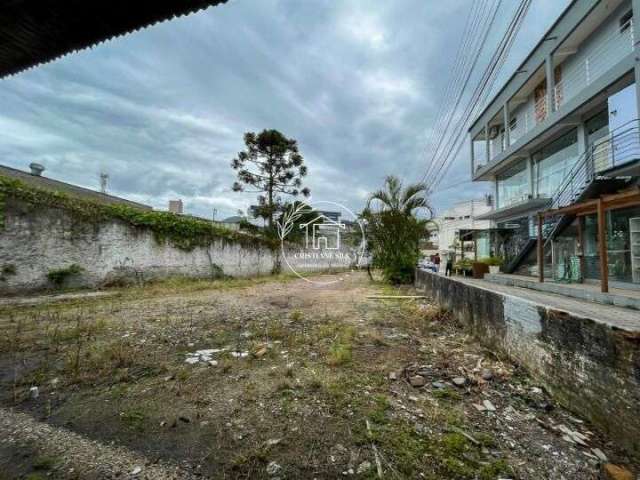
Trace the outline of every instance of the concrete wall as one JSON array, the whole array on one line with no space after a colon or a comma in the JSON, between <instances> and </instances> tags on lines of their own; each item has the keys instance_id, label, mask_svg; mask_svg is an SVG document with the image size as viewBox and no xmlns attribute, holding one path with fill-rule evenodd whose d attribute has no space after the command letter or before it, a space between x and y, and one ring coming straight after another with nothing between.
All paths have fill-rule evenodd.
<instances>
[{"instance_id":1,"label":"concrete wall","mask_svg":"<svg viewBox=\"0 0 640 480\"><path fill-rule=\"evenodd\" d=\"M178 249L168 242L158 242L151 231L134 227L121 221L113 220L96 225L78 221L62 209L32 207L9 199L3 209L4 228L0 229L0 294L30 291L53 287L46 274L52 270L66 268L75 263L83 268L81 274L69 277L64 286L77 287L94 287L111 284L143 281L178 275L200 278L211 278L222 274L237 277L242 277L269 274L282 266L281 252L258 244L246 247L234 242L219 240L206 247L197 247L190 251ZM287 258L294 267L298 267L295 252L288 251ZM323 266L314 269L335 268L341 265L325 262ZM11 265L16 273L2 273L2 268ZM300 271L314 270L301 264Z\"/></svg>"},{"instance_id":2,"label":"concrete wall","mask_svg":"<svg viewBox=\"0 0 640 480\"><path fill-rule=\"evenodd\" d=\"M417 271L416 286L424 290L445 308L450 310L488 347L503 352L530 371L564 406L585 417L608 433L624 448L636 456L640 455L640 417L638 413L640 402L640 332L625 331L588 318L580 318L566 312L549 308L517 297L510 296L423 271Z\"/></svg>"}]
</instances>

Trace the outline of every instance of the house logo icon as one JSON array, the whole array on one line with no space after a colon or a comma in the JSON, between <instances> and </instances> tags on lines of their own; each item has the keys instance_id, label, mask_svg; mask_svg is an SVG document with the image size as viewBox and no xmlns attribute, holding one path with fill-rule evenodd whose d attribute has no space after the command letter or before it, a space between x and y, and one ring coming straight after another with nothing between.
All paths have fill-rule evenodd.
<instances>
[{"instance_id":1,"label":"house logo icon","mask_svg":"<svg viewBox=\"0 0 640 480\"><path fill-rule=\"evenodd\" d=\"M335 202L327 201L318 201L313 203L297 202L283 212L277 224L278 234L281 241L280 257L283 265L300 278L315 285L328 285L342 281L349 276L351 272L364 266L366 261L365 256L366 245L364 228L357 215L346 207Z\"/></svg>"},{"instance_id":2,"label":"house logo icon","mask_svg":"<svg viewBox=\"0 0 640 480\"><path fill-rule=\"evenodd\" d=\"M299 225L299 228L305 230L305 244L307 249L320 250L336 250L340 249L341 233L346 230L346 226L338 220L330 218L324 214L320 215L308 222Z\"/></svg>"}]
</instances>

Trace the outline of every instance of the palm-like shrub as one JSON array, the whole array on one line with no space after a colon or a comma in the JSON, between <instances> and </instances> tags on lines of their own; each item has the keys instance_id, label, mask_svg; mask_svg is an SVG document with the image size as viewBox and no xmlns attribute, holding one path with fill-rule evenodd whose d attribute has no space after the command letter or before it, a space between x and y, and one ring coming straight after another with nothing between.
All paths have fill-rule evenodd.
<instances>
[{"instance_id":1,"label":"palm-like shrub","mask_svg":"<svg viewBox=\"0 0 640 480\"><path fill-rule=\"evenodd\" d=\"M396 176L387 176L384 188L371 194L362 216L367 226L367 244L371 259L371 266L381 270L385 279L393 283L409 283L413 281L416 265L420 257L419 244L421 240L427 233L427 227L431 221L432 211L426 196L426 186L422 183L411 184L405 187ZM426 218L421 218L417 216L420 211L426 212Z\"/></svg>"}]
</instances>

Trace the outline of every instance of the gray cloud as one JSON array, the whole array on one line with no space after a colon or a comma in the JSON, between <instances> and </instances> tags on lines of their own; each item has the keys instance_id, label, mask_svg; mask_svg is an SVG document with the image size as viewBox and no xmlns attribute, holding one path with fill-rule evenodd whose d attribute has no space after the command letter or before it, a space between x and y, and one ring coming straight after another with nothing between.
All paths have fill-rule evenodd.
<instances>
[{"instance_id":1,"label":"gray cloud","mask_svg":"<svg viewBox=\"0 0 640 480\"><path fill-rule=\"evenodd\" d=\"M44 163L50 176L96 189L100 169L109 172L111 192L164 208L169 198L183 198L189 212L209 216L215 207L223 217L252 204L255 195L230 192L234 175L228 163L242 147L243 132L275 127L298 140L309 167L308 183L315 199L337 201L359 211L368 192L378 187L387 173L400 174L409 181L419 179L427 166L423 149L431 127L440 114L438 99L447 80L471 1L443 2L408 0L393 2L363 0L302 2L293 0L236 1L120 38L0 82L0 163L24 169L32 160ZM568 1L536 0L500 81L517 65ZM482 193L487 186L465 184L465 188L447 189L433 196L436 208ZM468 181L469 171L465 147L442 185ZM502 29L515 2L504 1Z\"/></svg>"}]
</instances>

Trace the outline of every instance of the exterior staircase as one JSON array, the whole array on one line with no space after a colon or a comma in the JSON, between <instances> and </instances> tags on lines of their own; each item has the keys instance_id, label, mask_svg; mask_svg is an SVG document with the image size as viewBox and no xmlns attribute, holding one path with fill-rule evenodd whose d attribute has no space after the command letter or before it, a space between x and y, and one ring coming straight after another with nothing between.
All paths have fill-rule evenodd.
<instances>
[{"instance_id":1,"label":"exterior staircase","mask_svg":"<svg viewBox=\"0 0 640 480\"><path fill-rule=\"evenodd\" d=\"M578 159L562 183L551 198L550 210L558 210L576 203L607 193L611 193L620 189L629 183L630 177L617 176L616 171L620 166L640 161L640 120L634 120L611 132L607 138L590 146ZM547 217L543 226L544 248L548 245L561 231L573 221L573 215L560 214ZM518 254L504 268L505 273L513 273L534 249L537 242L534 234Z\"/></svg>"}]
</instances>

